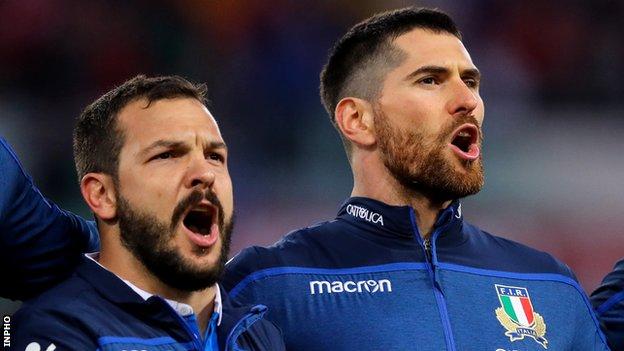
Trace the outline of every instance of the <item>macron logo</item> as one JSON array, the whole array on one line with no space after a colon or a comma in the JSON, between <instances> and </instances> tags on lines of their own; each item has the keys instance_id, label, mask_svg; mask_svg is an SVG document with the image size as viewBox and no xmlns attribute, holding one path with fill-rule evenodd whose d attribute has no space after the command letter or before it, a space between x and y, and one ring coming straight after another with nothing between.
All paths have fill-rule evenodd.
<instances>
[{"instance_id":1,"label":"macron logo","mask_svg":"<svg viewBox=\"0 0 624 351\"><path fill-rule=\"evenodd\" d=\"M350 204L346 207L346 212L352 216L358 218L363 219L369 222L376 224L380 224L384 227L383 217L381 214L374 212L362 207Z\"/></svg>"},{"instance_id":2,"label":"macron logo","mask_svg":"<svg viewBox=\"0 0 624 351\"><path fill-rule=\"evenodd\" d=\"M340 281L329 282L329 281L309 281L310 293L312 295L329 293L327 294L336 293L361 293L366 292L370 293L387 292L392 292L392 282L386 279L380 280L349 281L344 282Z\"/></svg>"}]
</instances>

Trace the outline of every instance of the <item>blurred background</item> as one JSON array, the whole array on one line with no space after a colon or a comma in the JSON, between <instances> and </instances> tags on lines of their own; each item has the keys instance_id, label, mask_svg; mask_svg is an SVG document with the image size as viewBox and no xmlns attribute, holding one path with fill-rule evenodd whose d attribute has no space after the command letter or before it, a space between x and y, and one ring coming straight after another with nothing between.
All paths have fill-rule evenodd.
<instances>
[{"instance_id":1,"label":"blurred background","mask_svg":"<svg viewBox=\"0 0 624 351\"><path fill-rule=\"evenodd\" d=\"M63 207L90 217L78 191L71 152L72 121L86 105L106 91L138 73L152 75L177 74L209 85L210 107L230 148L230 171L234 182L238 221L234 235L232 255L251 244L269 245L291 230L333 217L342 201L348 197L353 184L344 151L318 98L318 76L330 47L350 26L378 11L410 5L437 7L451 14L463 32L464 42L485 78L481 90L486 106L484 157L487 183L482 193L463 201L466 218L488 231L552 253L573 268L586 291L591 292L618 259L624 257L624 183L624 150L621 136L624 132L624 42L621 37L624 1L512 1L474 0L454 1L270 0L233 0L222 1L0 0L0 135L8 140L44 194ZM0 312L9 313L19 304L0 299Z\"/></svg>"}]
</instances>

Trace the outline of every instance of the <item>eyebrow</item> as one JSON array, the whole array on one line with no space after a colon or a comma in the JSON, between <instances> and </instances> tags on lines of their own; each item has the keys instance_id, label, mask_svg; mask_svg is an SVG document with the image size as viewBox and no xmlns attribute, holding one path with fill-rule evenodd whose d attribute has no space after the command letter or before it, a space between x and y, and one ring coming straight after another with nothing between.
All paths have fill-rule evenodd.
<instances>
[{"instance_id":1,"label":"eyebrow","mask_svg":"<svg viewBox=\"0 0 624 351\"><path fill-rule=\"evenodd\" d=\"M481 78L481 73L478 69L474 68L470 68L462 71L461 74L463 76L468 76L475 79L480 80Z\"/></svg>"},{"instance_id":2,"label":"eyebrow","mask_svg":"<svg viewBox=\"0 0 624 351\"><path fill-rule=\"evenodd\" d=\"M142 156L149 154L153 150L158 148L171 149L180 149L184 150L186 149L190 149L188 143L181 141L169 140L165 140L161 139L154 142L144 149L138 153ZM220 141L210 141L207 146L208 149L223 149L227 150L227 146L224 142Z\"/></svg>"},{"instance_id":3,"label":"eyebrow","mask_svg":"<svg viewBox=\"0 0 624 351\"><path fill-rule=\"evenodd\" d=\"M449 69L442 66L430 65L426 65L428 66L423 66L417 69L408 75L405 79L409 81L414 79L418 76L424 74L434 74L438 75L443 74L449 74ZM479 70L475 68L469 68L461 71L461 76L468 76L477 79L481 79L481 74Z\"/></svg>"}]
</instances>

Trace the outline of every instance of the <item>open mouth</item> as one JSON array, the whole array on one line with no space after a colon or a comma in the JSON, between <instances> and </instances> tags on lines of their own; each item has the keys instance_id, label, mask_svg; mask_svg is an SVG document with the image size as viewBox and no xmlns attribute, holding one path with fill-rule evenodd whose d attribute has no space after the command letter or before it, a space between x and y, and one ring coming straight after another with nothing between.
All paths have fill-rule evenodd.
<instances>
[{"instance_id":1,"label":"open mouth","mask_svg":"<svg viewBox=\"0 0 624 351\"><path fill-rule=\"evenodd\" d=\"M188 235L192 242L199 246L206 247L215 243L219 235L219 229L217 221L218 209L214 206L205 204L201 204L192 208L187 212L182 221L183 225L188 231Z\"/></svg>"},{"instance_id":2,"label":"open mouth","mask_svg":"<svg viewBox=\"0 0 624 351\"><path fill-rule=\"evenodd\" d=\"M197 209L193 209L189 211L183 220L183 224L191 231L198 234L205 235L209 235L213 216L212 211L210 211L206 208L199 208Z\"/></svg>"},{"instance_id":3,"label":"open mouth","mask_svg":"<svg viewBox=\"0 0 624 351\"><path fill-rule=\"evenodd\" d=\"M454 132L450 145L454 152L463 159L468 160L474 160L479 157L480 151L478 143L479 135L479 130L474 124L465 124L461 126Z\"/></svg>"}]
</instances>

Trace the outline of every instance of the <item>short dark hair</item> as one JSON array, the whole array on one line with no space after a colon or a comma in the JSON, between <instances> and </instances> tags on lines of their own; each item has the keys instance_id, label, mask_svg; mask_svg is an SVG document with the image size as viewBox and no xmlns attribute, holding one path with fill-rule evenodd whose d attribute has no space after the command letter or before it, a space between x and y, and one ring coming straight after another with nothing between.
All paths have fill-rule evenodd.
<instances>
[{"instance_id":1,"label":"short dark hair","mask_svg":"<svg viewBox=\"0 0 624 351\"><path fill-rule=\"evenodd\" d=\"M426 29L438 33L445 32L453 35L461 40L461 34L452 19L445 13L435 9L409 7L377 14L353 26L335 45L330 51L328 60L323 69L320 76L320 91L322 102L329 115L331 120L335 127L335 109L338 102L345 96L353 96L371 100L378 94L383 79L388 70L401 63L404 58L403 52L391 43L394 39L416 28Z\"/></svg>"},{"instance_id":2,"label":"short dark hair","mask_svg":"<svg viewBox=\"0 0 624 351\"><path fill-rule=\"evenodd\" d=\"M170 99L182 97L193 98L206 105L206 86L202 84L194 84L179 76L169 76L149 77L138 75L106 93L88 106L78 118L74 129L73 144L74 158L79 181L85 174L93 172L111 174L116 181L118 173L119 154L124 142L124 135L117 123L117 115L129 103L142 99L147 99L146 109L153 102L164 99Z\"/></svg>"}]
</instances>

